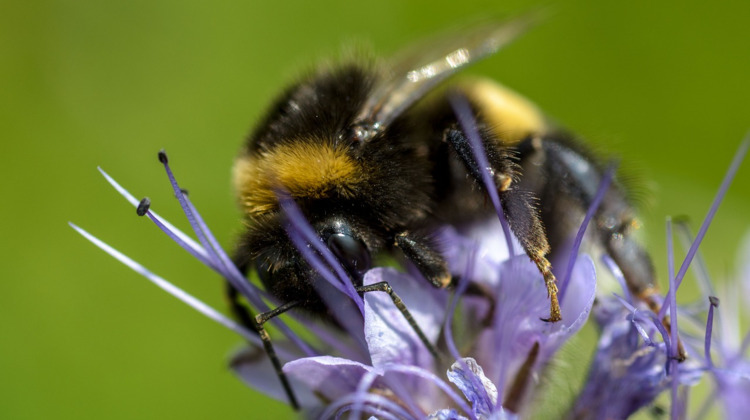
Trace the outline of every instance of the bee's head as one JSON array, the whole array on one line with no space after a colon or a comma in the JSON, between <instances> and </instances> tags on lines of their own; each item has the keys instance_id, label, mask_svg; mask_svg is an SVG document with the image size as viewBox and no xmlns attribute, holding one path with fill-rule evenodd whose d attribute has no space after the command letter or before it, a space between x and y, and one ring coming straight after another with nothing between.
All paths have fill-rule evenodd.
<instances>
[{"instance_id":1,"label":"bee's head","mask_svg":"<svg viewBox=\"0 0 750 420\"><path fill-rule=\"evenodd\" d=\"M300 241L295 242L292 237L303 238L302 234L286 216L276 213L255 220L241 240L236 253L236 262L244 273L255 269L266 290L284 302L299 300L310 301L313 307L320 303L316 289L316 282L325 281L322 276L331 276L334 270L329 260L338 265L355 286L361 286L364 273L371 268L371 253L379 244L371 240L371 236L359 221L350 217L334 216L309 221L309 225L320 242L314 246L303 240L308 245L300 249ZM316 265L312 260L320 261Z\"/></svg>"},{"instance_id":2,"label":"bee's head","mask_svg":"<svg viewBox=\"0 0 750 420\"><path fill-rule=\"evenodd\" d=\"M342 218L334 218L328 220L320 226L320 236L324 243L345 269L352 278L357 280L357 284L361 286L361 279L365 272L371 268L372 261L370 248L365 244L363 236L355 230L349 222Z\"/></svg>"}]
</instances>

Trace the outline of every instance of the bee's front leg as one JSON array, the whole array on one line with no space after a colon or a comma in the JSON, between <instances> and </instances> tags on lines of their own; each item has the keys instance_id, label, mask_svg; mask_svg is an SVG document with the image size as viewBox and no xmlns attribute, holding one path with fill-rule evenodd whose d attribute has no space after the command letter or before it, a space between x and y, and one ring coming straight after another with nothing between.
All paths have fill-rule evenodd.
<instances>
[{"instance_id":1,"label":"bee's front leg","mask_svg":"<svg viewBox=\"0 0 750 420\"><path fill-rule=\"evenodd\" d=\"M395 247L401 250L405 257L414 264L423 276L433 285L438 288L445 288L451 284L452 277L450 272L444 259L427 238L421 236L409 231L404 231L395 235L394 240Z\"/></svg>"}]
</instances>

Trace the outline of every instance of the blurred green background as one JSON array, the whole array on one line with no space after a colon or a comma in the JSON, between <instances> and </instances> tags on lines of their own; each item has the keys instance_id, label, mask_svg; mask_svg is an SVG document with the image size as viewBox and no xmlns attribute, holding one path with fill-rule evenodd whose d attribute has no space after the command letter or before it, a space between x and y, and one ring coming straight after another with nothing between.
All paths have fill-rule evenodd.
<instances>
[{"instance_id":1,"label":"blurred green background","mask_svg":"<svg viewBox=\"0 0 750 420\"><path fill-rule=\"evenodd\" d=\"M540 2L478 0L414 2L387 0L365 3L326 1L305 2L91 1L4 1L0 5L0 111L3 257L0 288L0 418L264 418L293 415L286 407L242 386L225 368L226 357L242 340L173 299L78 236L66 223L71 220L217 308L224 308L220 279L169 241L110 188L95 170L99 164L137 196L150 196L157 212L187 228L156 156L158 149L166 148L179 179L223 244L230 246L240 224L229 181L231 163L248 130L270 100L288 81L318 58L333 55L344 45L362 40L386 56L411 41L473 19L528 10ZM664 277L664 216L688 214L698 226L738 144L749 128L750 60L747 25L750 20L750 2L606 2L581 0L549 4L555 13L542 25L497 55L468 71L492 76L530 97L556 119L622 159L623 165L642 175L652 199L642 212L646 240ZM737 243L750 226L750 162L745 162L703 246L714 277L733 271Z\"/></svg>"}]
</instances>

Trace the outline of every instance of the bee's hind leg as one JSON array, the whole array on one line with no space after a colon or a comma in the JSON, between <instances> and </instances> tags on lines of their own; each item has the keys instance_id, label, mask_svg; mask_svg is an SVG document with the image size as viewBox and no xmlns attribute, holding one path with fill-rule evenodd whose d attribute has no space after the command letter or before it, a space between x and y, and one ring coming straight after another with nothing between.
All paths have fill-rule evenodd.
<instances>
[{"instance_id":1,"label":"bee's hind leg","mask_svg":"<svg viewBox=\"0 0 750 420\"><path fill-rule=\"evenodd\" d=\"M535 264L544 278L548 296L550 300L550 318L543 318L544 321L555 322L562 320L560 307L557 295L558 291L556 278L551 269L551 265L547 258L550 251L549 243L542 223L539 217L537 209L534 205L534 196L529 192L516 189L509 189L500 194L500 197L504 215L511 229L523 247L526 253Z\"/></svg>"},{"instance_id":2,"label":"bee's hind leg","mask_svg":"<svg viewBox=\"0 0 750 420\"><path fill-rule=\"evenodd\" d=\"M519 189L515 181L520 168L516 162L516 158L508 148L504 147L501 140L492 135L490 131L479 124L479 132L487 159L498 191L503 212L511 230L520 242L526 253L538 268L544 279L550 304L550 318L543 318L544 321L555 322L562 320L560 307L557 295L558 291L555 276L551 270L551 265L547 258L550 251L549 242L535 203L536 199L531 192ZM469 139L460 129L453 128L446 130L444 138L453 148L469 174L480 188L485 188L482 182L482 170L476 160Z\"/></svg>"}]
</instances>

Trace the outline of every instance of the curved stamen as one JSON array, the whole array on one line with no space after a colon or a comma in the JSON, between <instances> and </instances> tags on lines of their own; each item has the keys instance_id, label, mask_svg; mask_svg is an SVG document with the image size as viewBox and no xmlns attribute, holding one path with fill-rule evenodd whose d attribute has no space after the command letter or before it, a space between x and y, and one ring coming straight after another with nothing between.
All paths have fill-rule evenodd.
<instances>
[{"instance_id":1,"label":"curved stamen","mask_svg":"<svg viewBox=\"0 0 750 420\"><path fill-rule=\"evenodd\" d=\"M719 298L712 296L708 297L710 304L707 319L704 348L704 355L706 363L708 369L713 369L714 366L712 361L711 354L711 344L713 324L714 315L714 311L719 305Z\"/></svg>"},{"instance_id":2,"label":"curved stamen","mask_svg":"<svg viewBox=\"0 0 750 420\"><path fill-rule=\"evenodd\" d=\"M496 185L490 172L490 166L486 157L481 139L476 126L476 121L470 106L466 98L457 94L453 94L448 98L460 125L470 144L472 152L478 166L481 170L482 181L499 218L504 232L508 249L509 255L514 255L514 249L511 232L509 225L502 209Z\"/></svg>"},{"instance_id":3,"label":"curved stamen","mask_svg":"<svg viewBox=\"0 0 750 420\"><path fill-rule=\"evenodd\" d=\"M718 209L746 154L750 145L750 133L742 141L722 182L720 187L704 220L695 239L688 252L681 266L676 279L676 287L679 287L685 274L701 243ZM659 317L663 318L670 304L669 300L665 302L659 313Z\"/></svg>"},{"instance_id":4,"label":"curved stamen","mask_svg":"<svg viewBox=\"0 0 750 420\"><path fill-rule=\"evenodd\" d=\"M614 162L609 164L600 182L595 196L587 211L583 221L580 226L577 233L572 247L570 253L566 270L560 284L559 301L563 301L575 263L578 257L579 250L586 230L592 218L593 218L612 182L617 165Z\"/></svg>"}]
</instances>

